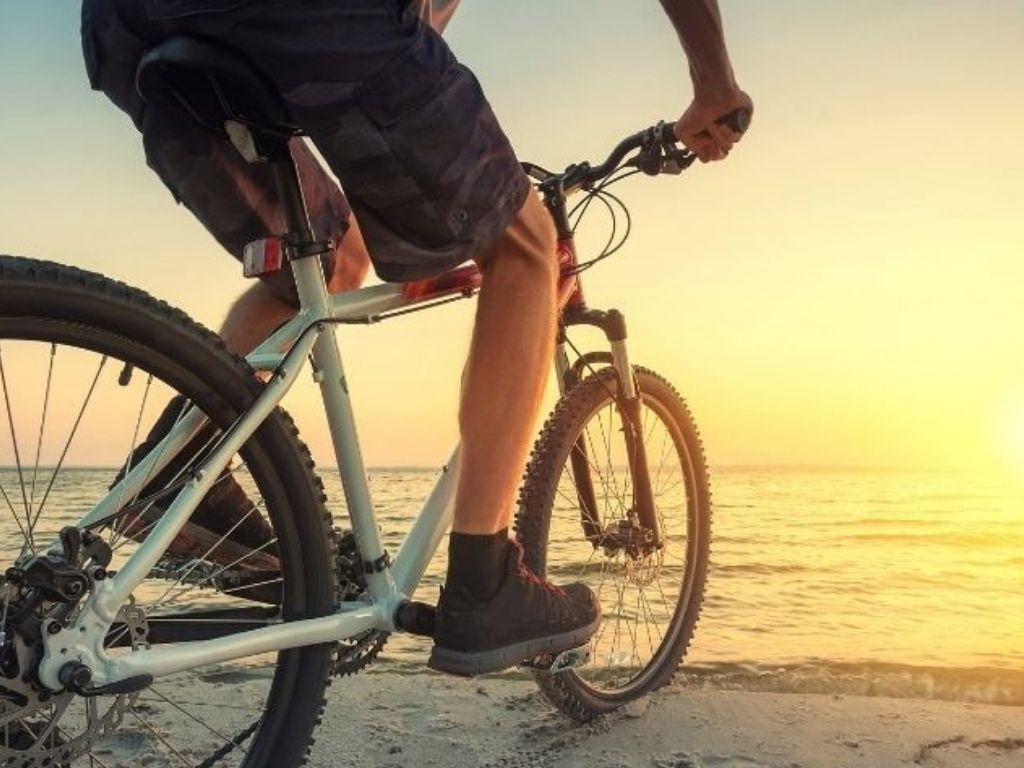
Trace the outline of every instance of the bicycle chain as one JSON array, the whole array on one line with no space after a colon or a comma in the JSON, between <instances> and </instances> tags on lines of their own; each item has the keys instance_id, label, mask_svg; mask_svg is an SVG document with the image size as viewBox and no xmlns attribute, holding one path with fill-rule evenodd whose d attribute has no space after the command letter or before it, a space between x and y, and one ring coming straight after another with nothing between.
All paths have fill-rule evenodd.
<instances>
[{"instance_id":1,"label":"bicycle chain","mask_svg":"<svg viewBox=\"0 0 1024 768\"><path fill-rule=\"evenodd\" d=\"M221 760L241 745L250 736L255 732L259 725L261 718L257 719L208 757L201 763L196 766L196 768L212 768Z\"/></svg>"}]
</instances>

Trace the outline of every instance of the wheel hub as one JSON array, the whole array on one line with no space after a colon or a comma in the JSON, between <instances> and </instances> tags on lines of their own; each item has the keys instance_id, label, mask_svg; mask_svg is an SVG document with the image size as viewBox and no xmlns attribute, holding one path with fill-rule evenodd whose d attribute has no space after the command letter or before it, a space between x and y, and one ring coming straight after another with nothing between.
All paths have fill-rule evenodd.
<instances>
[{"instance_id":1,"label":"wheel hub","mask_svg":"<svg viewBox=\"0 0 1024 768\"><path fill-rule=\"evenodd\" d=\"M640 525L632 511L629 511L627 517L610 523L600 535L599 542L604 549L607 557L614 557L620 552L624 552L629 560L634 560L648 556L656 549L652 532Z\"/></svg>"},{"instance_id":2,"label":"wheel hub","mask_svg":"<svg viewBox=\"0 0 1024 768\"><path fill-rule=\"evenodd\" d=\"M86 754L98 738L115 730L136 698L134 694L120 695L88 703L69 691L52 692L40 683L36 672L44 654L43 632L75 620L81 600L87 596L94 583L106 577L105 567L110 561L110 550L104 541L71 527L61 532L62 553L24 556L6 571L0 590L0 762L4 768L56 768ZM133 649L148 644L146 619L131 601L121 610L118 619L129 635Z\"/></svg>"}]
</instances>

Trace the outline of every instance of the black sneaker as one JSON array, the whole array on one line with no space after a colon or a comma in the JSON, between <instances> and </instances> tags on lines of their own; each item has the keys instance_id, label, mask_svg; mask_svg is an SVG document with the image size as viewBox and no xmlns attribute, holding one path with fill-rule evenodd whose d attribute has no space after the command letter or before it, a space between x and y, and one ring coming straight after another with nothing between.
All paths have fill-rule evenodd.
<instances>
[{"instance_id":1,"label":"black sneaker","mask_svg":"<svg viewBox=\"0 0 1024 768\"><path fill-rule=\"evenodd\" d=\"M225 565L238 562L244 556L246 568L277 571L277 548L268 542L275 536L269 524L230 473L219 479L200 502L189 521L168 548L167 552L178 557L195 558L206 556L209 561ZM214 433L210 427L201 430L171 463L145 487L139 497L144 498L157 492L171 483L187 461L204 452ZM185 400L177 395L169 403L144 440L132 453L130 464L135 467L165 437L184 411ZM119 532L137 541L143 540L164 511L163 505L170 502L156 502L140 515L128 515L116 524ZM125 475L123 467L110 487Z\"/></svg>"},{"instance_id":2,"label":"black sneaker","mask_svg":"<svg viewBox=\"0 0 1024 768\"><path fill-rule=\"evenodd\" d=\"M509 542L504 583L492 599L485 603L476 602L462 587L443 588L436 612L435 641L427 665L434 670L462 676L472 676L498 671L542 655L557 654L586 644L600 625L601 610L595 595L585 584L575 583L559 587L539 577L522 564L523 549L517 542Z\"/></svg>"}]
</instances>

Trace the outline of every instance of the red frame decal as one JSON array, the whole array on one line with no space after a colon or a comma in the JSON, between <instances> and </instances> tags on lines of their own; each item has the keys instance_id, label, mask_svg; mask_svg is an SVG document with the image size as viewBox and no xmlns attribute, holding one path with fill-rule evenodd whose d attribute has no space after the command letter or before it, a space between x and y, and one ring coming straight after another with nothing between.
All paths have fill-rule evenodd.
<instances>
[{"instance_id":1,"label":"red frame decal","mask_svg":"<svg viewBox=\"0 0 1024 768\"><path fill-rule=\"evenodd\" d=\"M402 283L402 295L411 302L419 302L442 297L456 293L472 293L478 290L482 283L482 275L476 264L466 264L435 277L417 281ZM570 237L559 241L557 245L557 251L561 274L558 287L559 307L578 306L584 303L582 291L578 277L574 272L577 265L574 240Z\"/></svg>"}]
</instances>

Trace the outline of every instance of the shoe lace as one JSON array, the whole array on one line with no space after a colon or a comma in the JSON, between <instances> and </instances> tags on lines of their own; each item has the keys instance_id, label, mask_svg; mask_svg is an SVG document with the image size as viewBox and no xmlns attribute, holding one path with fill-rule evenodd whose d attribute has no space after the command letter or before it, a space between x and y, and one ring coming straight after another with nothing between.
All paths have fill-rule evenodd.
<instances>
[{"instance_id":1,"label":"shoe lace","mask_svg":"<svg viewBox=\"0 0 1024 768\"><path fill-rule=\"evenodd\" d=\"M566 592L562 588L543 578L526 566L523 561L524 555L524 548L520 542L512 540L510 543L514 549L517 565L516 574L527 581L551 593L562 597L566 596Z\"/></svg>"}]
</instances>

